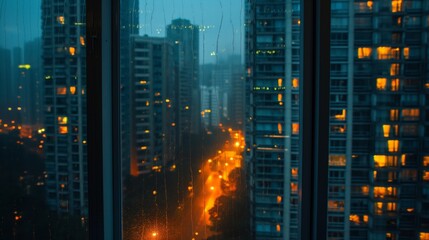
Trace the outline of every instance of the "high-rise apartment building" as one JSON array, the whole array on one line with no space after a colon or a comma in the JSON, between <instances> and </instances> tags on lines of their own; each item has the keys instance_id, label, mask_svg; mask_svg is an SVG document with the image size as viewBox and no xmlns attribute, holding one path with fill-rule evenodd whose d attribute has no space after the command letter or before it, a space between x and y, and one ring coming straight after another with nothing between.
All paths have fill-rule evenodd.
<instances>
[{"instance_id":1,"label":"high-rise apartment building","mask_svg":"<svg viewBox=\"0 0 429 240\"><path fill-rule=\"evenodd\" d=\"M44 121L46 133L46 142L44 148L44 152L46 159L46 169L48 177L46 182L47 202L51 209L61 214L87 215L87 156L86 145L87 141L86 132L86 58L85 0L68 1L46 0L42 3L42 34L43 49L42 56L43 60L44 102Z\"/></svg>"},{"instance_id":2,"label":"high-rise apartment building","mask_svg":"<svg viewBox=\"0 0 429 240\"><path fill-rule=\"evenodd\" d=\"M331 45L330 122L329 153L327 235L327 239L429 239L429 222L428 207L429 197L428 116L428 50L429 2L409 0L347 1L333 0L331 4ZM247 164L250 176L252 223L252 231L255 239L297 239L297 213L298 167L299 105L298 101L299 77L299 28L300 24L299 1L258 1L248 0L246 4L246 65L247 69L246 90L246 122Z\"/></svg>"},{"instance_id":3,"label":"high-rise apartment building","mask_svg":"<svg viewBox=\"0 0 429 240\"><path fill-rule=\"evenodd\" d=\"M120 69L121 93L120 97L121 131L121 156L123 177L130 175L130 165L131 159L130 154L132 150L131 141L131 97L131 88L130 83L132 82L130 74L131 68L131 35L137 35L139 31L139 0L120 0L121 7L120 18Z\"/></svg>"},{"instance_id":4,"label":"high-rise apartment building","mask_svg":"<svg viewBox=\"0 0 429 240\"><path fill-rule=\"evenodd\" d=\"M167 39L174 43L174 51L176 70L178 80L176 84L177 92L177 106L179 135L179 139L181 139L185 136L191 134L199 133L200 129L201 116L200 111L200 87L198 73L199 75L199 30L198 26L191 24L190 20L182 19L174 19L171 24L166 27Z\"/></svg>"},{"instance_id":5,"label":"high-rise apartment building","mask_svg":"<svg viewBox=\"0 0 429 240\"><path fill-rule=\"evenodd\" d=\"M177 129L176 120L175 105L177 101L175 97L175 85L176 80L174 68L175 61L173 53L173 44L165 38L159 38L144 36L134 36L131 42L131 57L132 61L131 75L132 79L131 86L131 96L132 101L131 106L131 144L132 148L131 157L131 174L135 175L148 173L152 171L156 171L174 164L176 148L176 133Z\"/></svg>"},{"instance_id":6,"label":"high-rise apartment building","mask_svg":"<svg viewBox=\"0 0 429 240\"><path fill-rule=\"evenodd\" d=\"M255 239L298 239L298 184L299 148L298 141L299 119L299 105L298 100L299 82L300 14L299 1L289 0L263 1L247 0L246 5L246 115L245 125L247 150L246 155L246 163L250 177L251 215L251 230Z\"/></svg>"},{"instance_id":7,"label":"high-rise apartment building","mask_svg":"<svg viewBox=\"0 0 429 240\"><path fill-rule=\"evenodd\" d=\"M429 2L409 0L369 1L344 1L334 0L332 4L331 62L330 139L328 204L328 239L428 239L429 216L427 210L429 198L428 147L427 123L428 77L429 68L428 61L429 52L427 43L428 31Z\"/></svg>"}]
</instances>

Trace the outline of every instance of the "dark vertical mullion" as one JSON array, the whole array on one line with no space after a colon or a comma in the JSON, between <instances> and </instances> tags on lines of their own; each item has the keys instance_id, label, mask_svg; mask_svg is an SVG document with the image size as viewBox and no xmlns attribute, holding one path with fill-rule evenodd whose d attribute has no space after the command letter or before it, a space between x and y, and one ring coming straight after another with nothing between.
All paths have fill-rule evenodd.
<instances>
[{"instance_id":1,"label":"dark vertical mullion","mask_svg":"<svg viewBox=\"0 0 429 240\"><path fill-rule=\"evenodd\" d=\"M87 150L88 168L88 203L89 225L89 239L101 240L104 239L104 210L103 191L101 191L103 184L103 159L101 158L103 150L102 141L102 128L100 122L102 118L102 69L100 64L102 60L101 53L101 0L86 1L86 25L87 51L86 55L87 73L87 124L88 146Z\"/></svg>"},{"instance_id":2,"label":"dark vertical mullion","mask_svg":"<svg viewBox=\"0 0 429 240\"><path fill-rule=\"evenodd\" d=\"M121 125L120 118L121 120L120 97L121 92L120 71L120 5L121 7L120 0L112 0L111 19L111 53L112 59L111 57L112 95L112 144L113 162L112 166L113 170L113 210L114 240L122 240L122 172L121 149Z\"/></svg>"},{"instance_id":3,"label":"dark vertical mullion","mask_svg":"<svg viewBox=\"0 0 429 240\"><path fill-rule=\"evenodd\" d=\"M329 90L330 68L330 0L313 0L309 1L305 0L301 0L301 19L303 24L301 30L301 43L302 47L301 60L301 66L300 109L300 152L301 156L300 167L300 182L299 186L300 202L300 239L326 239L327 217L327 198L329 143Z\"/></svg>"},{"instance_id":4,"label":"dark vertical mullion","mask_svg":"<svg viewBox=\"0 0 429 240\"><path fill-rule=\"evenodd\" d=\"M119 126L119 59L119 27L118 23L119 19L119 0L94 0L86 2L87 20L87 85L88 157L88 190L89 224L89 239L98 240L121 239L121 184L120 151L118 141L120 141Z\"/></svg>"}]
</instances>

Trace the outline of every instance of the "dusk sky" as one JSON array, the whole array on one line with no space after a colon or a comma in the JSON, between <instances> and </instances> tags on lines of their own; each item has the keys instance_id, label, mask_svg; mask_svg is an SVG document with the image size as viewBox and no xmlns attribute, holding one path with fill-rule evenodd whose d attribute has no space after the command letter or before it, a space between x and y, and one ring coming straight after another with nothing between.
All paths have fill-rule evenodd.
<instances>
[{"instance_id":1,"label":"dusk sky","mask_svg":"<svg viewBox=\"0 0 429 240\"><path fill-rule=\"evenodd\" d=\"M140 21L140 35L146 34L150 36L165 36L165 26L169 24L172 19L179 18L189 19L194 24L205 27L205 31L200 31L200 63L205 63L214 62L216 58L215 53L220 57L230 54L238 54L242 53L244 32L243 28L244 20L244 4L242 0L144 0L140 0L140 9L139 13ZM10 48L16 46L23 46L24 42L31 40L41 35L41 0L0 0L0 47L5 47Z\"/></svg>"}]
</instances>

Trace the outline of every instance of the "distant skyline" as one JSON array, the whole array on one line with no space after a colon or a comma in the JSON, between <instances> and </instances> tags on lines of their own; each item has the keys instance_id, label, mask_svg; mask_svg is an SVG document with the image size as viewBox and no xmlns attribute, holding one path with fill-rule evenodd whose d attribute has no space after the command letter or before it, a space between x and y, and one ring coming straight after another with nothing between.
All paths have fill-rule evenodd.
<instances>
[{"instance_id":1,"label":"distant skyline","mask_svg":"<svg viewBox=\"0 0 429 240\"><path fill-rule=\"evenodd\" d=\"M193 24L201 26L200 39L200 63L213 63L216 59L216 55L220 57L232 54L241 54L244 48L244 1L228 0L209 1L207 0L139 0L140 8L138 12L140 20L139 25L139 31L140 35L156 36L161 37L165 36L165 26L171 23L171 19L182 18L189 19ZM12 48L18 46L23 47L24 43L32 40L37 37L41 36L41 0L16 0L12 1L4 0L0 0L0 47L7 48Z\"/></svg>"}]
</instances>

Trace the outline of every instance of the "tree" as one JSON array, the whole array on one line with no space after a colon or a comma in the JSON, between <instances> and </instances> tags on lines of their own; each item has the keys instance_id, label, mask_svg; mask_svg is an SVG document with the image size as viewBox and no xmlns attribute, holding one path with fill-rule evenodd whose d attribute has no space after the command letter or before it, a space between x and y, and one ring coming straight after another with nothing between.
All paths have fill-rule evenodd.
<instances>
[{"instance_id":1,"label":"tree","mask_svg":"<svg viewBox=\"0 0 429 240\"><path fill-rule=\"evenodd\" d=\"M224 192L225 193L216 199L213 207L209 211L210 218L211 223L210 230L219 233L218 235L212 237L211 239L222 239L226 240L233 239L237 240L242 239L249 239L249 218L248 197L242 170L239 168L235 168L229 173L227 181L221 182Z\"/></svg>"}]
</instances>

